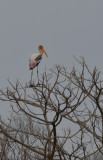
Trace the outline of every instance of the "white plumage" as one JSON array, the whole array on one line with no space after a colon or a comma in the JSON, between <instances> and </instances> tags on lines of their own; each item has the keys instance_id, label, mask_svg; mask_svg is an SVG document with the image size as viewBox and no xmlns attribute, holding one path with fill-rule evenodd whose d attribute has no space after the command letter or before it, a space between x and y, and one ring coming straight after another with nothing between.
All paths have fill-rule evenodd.
<instances>
[{"instance_id":1,"label":"white plumage","mask_svg":"<svg viewBox=\"0 0 103 160\"><path fill-rule=\"evenodd\" d=\"M29 67L31 71L32 69L31 76L31 80L32 82L33 69L37 66L39 66L38 65L40 62L42 58L43 52L44 52L47 57L48 57L47 53L45 51L43 46L41 44L38 48L39 52L35 53L32 54L29 60ZM37 76L38 74L38 68L37 69Z\"/></svg>"},{"instance_id":2,"label":"white plumage","mask_svg":"<svg viewBox=\"0 0 103 160\"><path fill-rule=\"evenodd\" d=\"M33 53L30 58L30 61L32 61L36 59L40 54L41 56L41 53L37 52L38 53Z\"/></svg>"}]
</instances>

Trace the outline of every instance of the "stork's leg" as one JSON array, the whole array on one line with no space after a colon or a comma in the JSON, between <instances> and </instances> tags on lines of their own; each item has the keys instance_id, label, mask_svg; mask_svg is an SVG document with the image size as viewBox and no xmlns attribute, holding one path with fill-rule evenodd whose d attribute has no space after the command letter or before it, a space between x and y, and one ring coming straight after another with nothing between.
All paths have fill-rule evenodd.
<instances>
[{"instance_id":1,"label":"stork's leg","mask_svg":"<svg viewBox=\"0 0 103 160\"><path fill-rule=\"evenodd\" d=\"M33 74L33 70L32 68L31 75L31 85L32 83L32 78Z\"/></svg>"},{"instance_id":2,"label":"stork's leg","mask_svg":"<svg viewBox=\"0 0 103 160\"><path fill-rule=\"evenodd\" d=\"M39 85L39 80L38 69L38 64L37 67L37 75L38 83Z\"/></svg>"}]
</instances>

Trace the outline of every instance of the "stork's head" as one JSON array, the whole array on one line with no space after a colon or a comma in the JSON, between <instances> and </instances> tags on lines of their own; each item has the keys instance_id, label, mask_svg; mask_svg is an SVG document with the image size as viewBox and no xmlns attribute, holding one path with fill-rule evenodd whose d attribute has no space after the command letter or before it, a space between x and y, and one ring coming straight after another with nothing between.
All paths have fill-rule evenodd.
<instances>
[{"instance_id":1,"label":"stork's head","mask_svg":"<svg viewBox=\"0 0 103 160\"><path fill-rule=\"evenodd\" d=\"M47 53L45 51L43 46L41 45L40 46L39 44L38 49L41 54L43 54L43 51L47 57L48 57Z\"/></svg>"}]
</instances>

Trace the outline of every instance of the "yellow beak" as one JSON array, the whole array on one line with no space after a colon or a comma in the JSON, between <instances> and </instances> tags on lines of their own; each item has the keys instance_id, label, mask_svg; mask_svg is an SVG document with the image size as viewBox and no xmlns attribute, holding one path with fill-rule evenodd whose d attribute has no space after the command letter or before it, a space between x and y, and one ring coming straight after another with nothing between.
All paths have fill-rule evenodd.
<instances>
[{"instance_id":1,"label":"yellow beak","mask_svg":"<svg viewBox=\"0 0 103 160\"><path fill-rule=\"evenodd\" d=\"M42 51L44 52L47 57L48 57L48 56L44 49Z\"/></svg>"}]
</instances>

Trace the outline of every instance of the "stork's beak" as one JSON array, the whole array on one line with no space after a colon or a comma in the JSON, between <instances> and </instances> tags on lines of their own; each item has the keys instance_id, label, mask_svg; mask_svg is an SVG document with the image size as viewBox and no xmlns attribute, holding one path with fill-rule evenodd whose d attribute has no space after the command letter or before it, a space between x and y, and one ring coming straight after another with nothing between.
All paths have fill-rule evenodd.
<instances>
[{"instance_id":1,"label":"stork's beak","mask_svg":"<svg viewBox=\"0 0 103 160\"><path fill-rule=\"evenodd\" d=\"M48 56L44 49L42 51L44 52L47 57L48 57Z\"/></svg>"}]
</instances>

